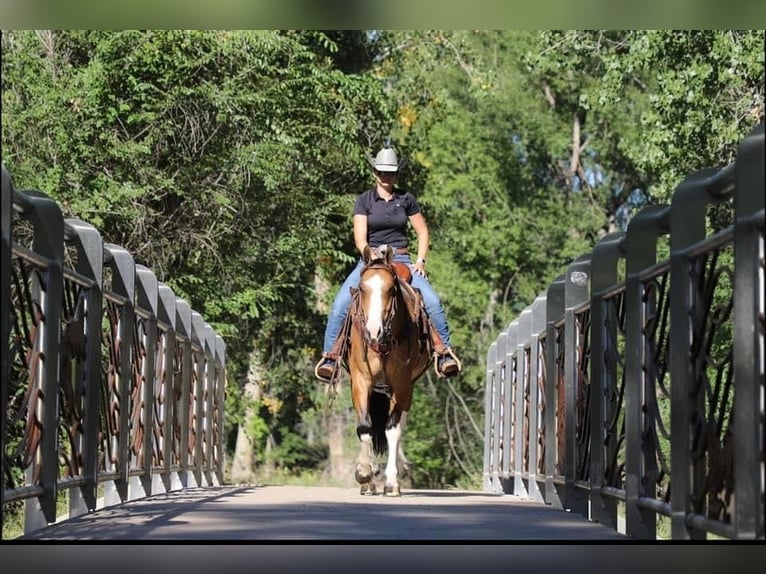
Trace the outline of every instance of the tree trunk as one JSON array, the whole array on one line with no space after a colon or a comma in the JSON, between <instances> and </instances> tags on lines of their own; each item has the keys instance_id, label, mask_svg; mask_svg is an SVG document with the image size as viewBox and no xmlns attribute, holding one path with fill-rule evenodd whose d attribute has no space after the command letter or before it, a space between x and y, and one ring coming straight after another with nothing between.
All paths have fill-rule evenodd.
<instances>
[{"instance_id":1,"label":"tree trunk","mask_svg":"<svg viewBox=\"0 0 766 574\"><path fill-rule=\"evenodd\" d=\"M235 449L231 470L231 477L233 482L239 484L256 484L255 453L256 446L253 438L248 432L258 411L261 400L261 365L257 353L254 349L250 354L247 378L244 388L245 412L244 423L238 427Z\"/></svg>"},{"instance_id":2,"label":"tree trunk","mask_svg":"<svg viewBox=\"0 0 766 574\"><path fill-rule=\"evenodd\" d=\"M335 402L324 416L324 426L328 443L328 480L342 482L348 479L352 474L353 465L349 460L345 452L346 430L346 419L344 410ZM324 271L329 261L320 257L314 279L317 301L316 308L319 313L326 314L329 309L328 298L330 284Z\"/></svg>"},{"instance_id":3,"label":"tree trunk","mask_svg":"<svg viewBox=\"0 0 766 574\"><path fill-rule=\"evenodd\" d=\"M332 411L327 414L326 419L326 423L329 452L329 463L328 467L329 477L331 481L343 482L349 478L352 474L352 466L345 451L346 434L345 429L345 418L344 413L336 404Z\"/></svg>"}]
</instances>

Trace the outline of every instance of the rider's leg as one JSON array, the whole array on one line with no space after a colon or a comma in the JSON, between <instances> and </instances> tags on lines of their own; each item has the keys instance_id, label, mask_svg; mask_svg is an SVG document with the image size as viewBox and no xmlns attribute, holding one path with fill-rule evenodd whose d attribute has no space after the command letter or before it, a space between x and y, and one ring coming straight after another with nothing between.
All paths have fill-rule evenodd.
<instances>
[{"instance_id":1,"label":"rider's leg","mask_svg":"<svg viewBox=\"0 0 766 574\"><path fill-rule=\"evenodd\" d=\"M362 265L361 259L346 279L336 295L329 314L324 336L322 357L315 369L316 376L322 380L329 380L335 370L338 357L331 354L333 346L340 333L351 303L351 287L358 287Z\"/></svg>"},{"instance_id":2,"label":"rider's leg","mask_svg":"<svg viewBox=\"0 0 766 574\"><path fill-rule=\"evenodd\" d=\"M439 298L428 279L413 272L412 286L420 291L423 299L425 309L444 347L434 349L439 356L437 364L439 373L444 376L453 376L460 371L461 365L451 348L450 333L444 309Z\"/></svg>"},{"instance_id":3,"label":"rider's leg","mask_svg":"<svg viewBox=\"0 0 766 574\"><path fill-rule=\"evenodd\" d=\"M413 272L412 286L420 291L423 298L424 305L427 313L442 341L446 347L450 347L450 333L445 313L440 300L427 278L421 276Z\"/></svg>"}]
</instances>

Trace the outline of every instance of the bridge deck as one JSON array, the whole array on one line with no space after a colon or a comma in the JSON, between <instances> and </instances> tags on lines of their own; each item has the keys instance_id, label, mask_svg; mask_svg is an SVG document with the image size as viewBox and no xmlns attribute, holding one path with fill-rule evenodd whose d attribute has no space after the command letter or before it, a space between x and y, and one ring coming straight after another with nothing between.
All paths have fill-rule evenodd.
<instances>
[{"instance_id":1,"label":"bridge deck","mask_svg":"<svg viewBox=\"0 0 766 574\"><path fill-rule=\"evenodd\" d=\"M64 521L24 536L25 540L131 541L252 540L424 541L437 540L627 540L624 536L603 525L592 523L582 516L512 496L472 491L404 490L400 498L361 496L356 488L279 486L249 487L226 486L178 491L130 502Z\"/></svg>"}]
</instances>

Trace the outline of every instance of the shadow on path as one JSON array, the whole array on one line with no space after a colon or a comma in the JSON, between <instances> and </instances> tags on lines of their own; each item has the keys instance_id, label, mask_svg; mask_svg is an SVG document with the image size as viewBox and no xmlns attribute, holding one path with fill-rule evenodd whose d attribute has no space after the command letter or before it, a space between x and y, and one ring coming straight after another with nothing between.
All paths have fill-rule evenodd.
<instances>
[{"instance_id":1,"label":"shadow on path","mask_svg":"<svg viewBox=\"0 0 766 574\"><path fill-rule=\"evenodd\" d=\"M219 487L172 492L104 509L55 524L24 536L20 540L178 541L201 540L271 540L398 541L469 540L627 540L624 536L603 525L593 523L581 516L511 496L469 491L403 491L402 497L362 496L353 488L276 486L260 487Z\"/></svg>"}]
</instances>

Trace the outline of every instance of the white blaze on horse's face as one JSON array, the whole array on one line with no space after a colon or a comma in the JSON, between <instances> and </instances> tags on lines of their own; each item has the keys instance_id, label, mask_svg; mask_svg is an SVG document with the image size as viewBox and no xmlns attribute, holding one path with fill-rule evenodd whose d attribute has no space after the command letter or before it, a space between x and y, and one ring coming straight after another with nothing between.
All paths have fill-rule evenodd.
<instances>
[{"instance_id":1,"label":"white blaze on horse's face","mask_svg":"<svg viewBox=\"0 0 766 574\"><path fill-rule=\"evenodd\" d=\"M366 328L371 340L375 341L380 337L383 327L383 279L378 275L374 275L364 281L364 285L369 297L369 306L367 314Z\"/></svg>"}]
</instances>

